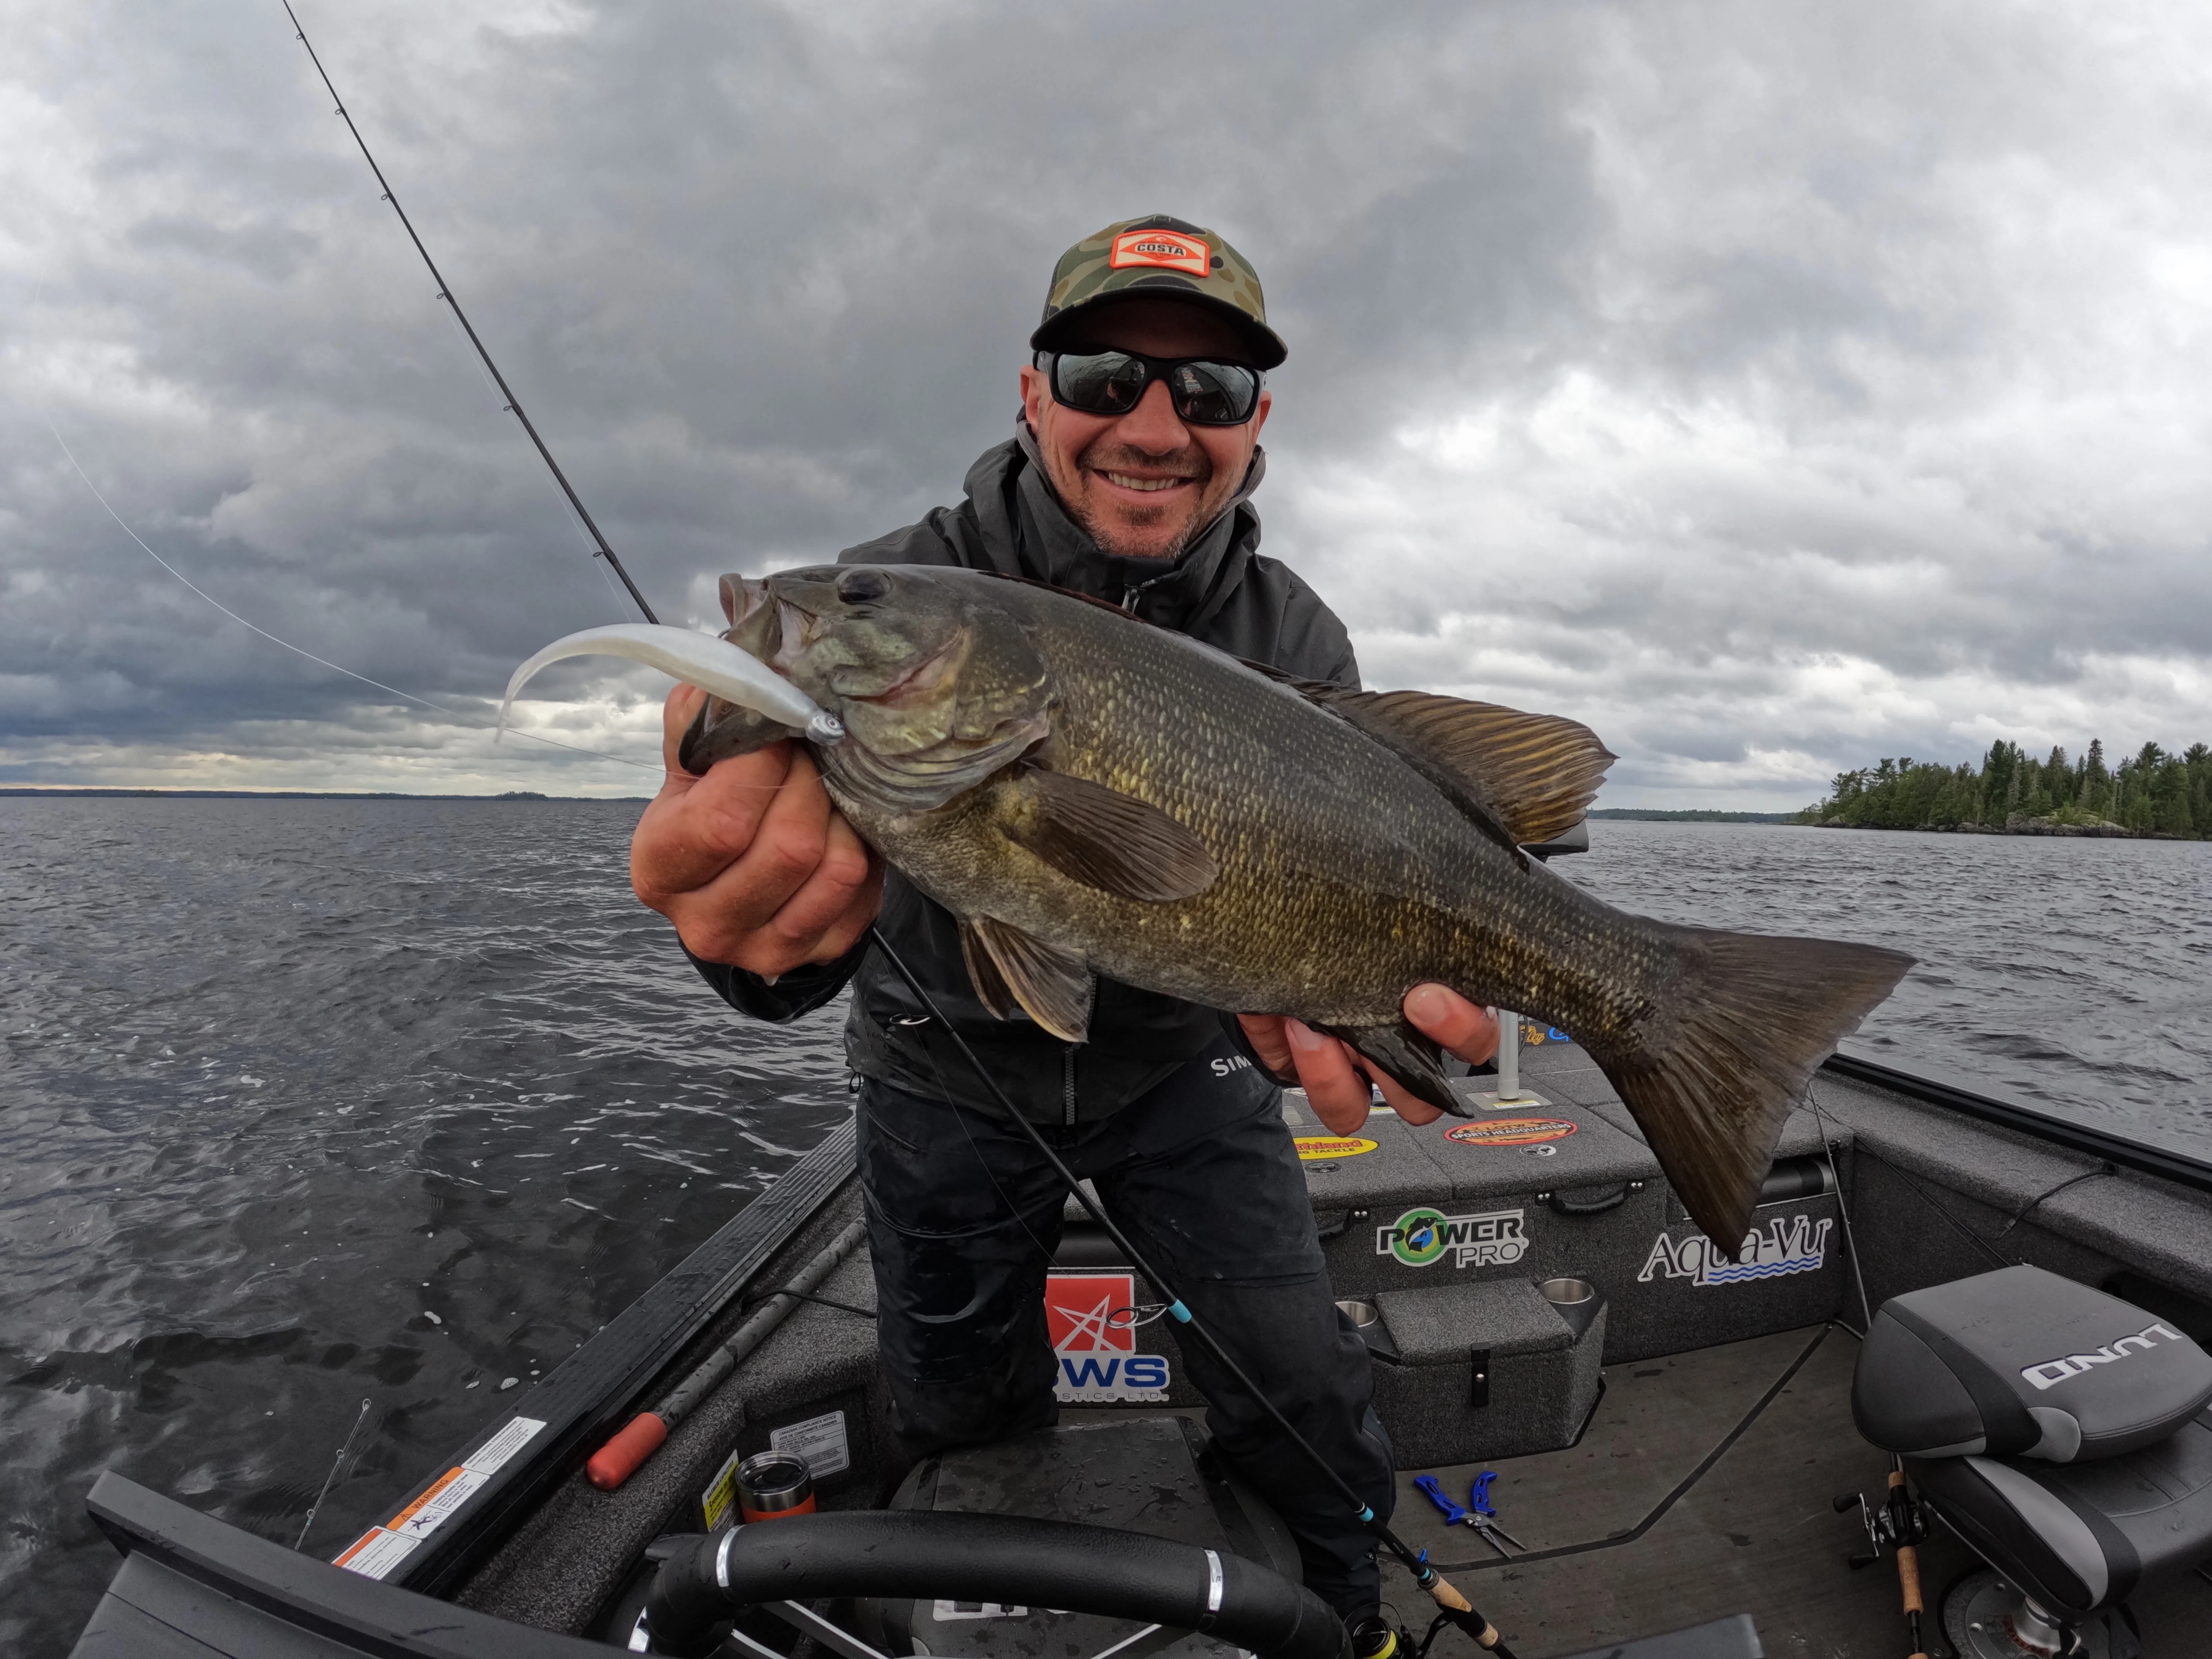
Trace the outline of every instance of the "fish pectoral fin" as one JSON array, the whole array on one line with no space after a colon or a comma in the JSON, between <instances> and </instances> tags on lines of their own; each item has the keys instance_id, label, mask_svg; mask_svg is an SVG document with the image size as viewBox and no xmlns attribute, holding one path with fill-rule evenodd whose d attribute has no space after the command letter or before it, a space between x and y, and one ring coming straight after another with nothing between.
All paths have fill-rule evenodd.
<instances>
[{"instance_id":1,"label":"fish pectoral fin","mask_svg":"<svg viewBox=\"0 0 2212 1659\"><path fill-rule=\"evenodd\" d=\"M1030 768L1014 782L1004 827L1009 838L1067 878L1115 896L1139 902L1165 902L1188 898L1209 888L1218 877L1218 866L1203 842L1188 827L1149 803L1085 779L1041 768Z\"/></svg>"},{"instance_id":2,"label":"fish pectoral fin","mask_svg":"<svg viewBox=\"0 0 2212 1659\"><path fill-rule=\"evenodd\" d=\"M1397 753L1440 787L1465 810L1471 805L1492 816L1516 846L1541 845L1581 822L1613 757L1589 728L1572 720L1415 691L1353 692L1330 687L1300 687L1309 696Z\"/></svg>"},{"instance_id":3,"label":"fish pectoral fin","mask_svg":"<svg viewBox=\"0 0 2212 1659\"><path fill-rule=\"evenodd\" d=\"M1442 1068L1442 1050L1435 1042L1402 1019L1395 1022L1361 1027L1316 1024L1314 1029L1340 1038L1410 1094L1453 1116L1468 1117L1472 1113L1451 1088Z\"/></svg>"},{"instance_id":4,"label":"fish pectoral fin","mask_svg":"<svg viewBox=\"0 0 2212 1659\"><path fill-rule=\"evenodd\" d=\"M981 999L997 1018L1010 1018L1015 1003L1039 1025L1064 1042L1085 1042L1095 993L1095 981L1084 958L991 917L964 918L961 924L963 954Z\"/></svg>"},{"instance_id":5,"label":"fish pectoral fin","mask_svg":"<svg viewBox=\"0 0 2212 1659\"><path fill-rule=\"evenodd\" d=\"M1020 1006L1001 975L988 945L983 941L974 921L963 918L958 925L962 957L979 1000L992 1017L1001 1021L1010 1019Z\"/></svg>"}]
</instances>

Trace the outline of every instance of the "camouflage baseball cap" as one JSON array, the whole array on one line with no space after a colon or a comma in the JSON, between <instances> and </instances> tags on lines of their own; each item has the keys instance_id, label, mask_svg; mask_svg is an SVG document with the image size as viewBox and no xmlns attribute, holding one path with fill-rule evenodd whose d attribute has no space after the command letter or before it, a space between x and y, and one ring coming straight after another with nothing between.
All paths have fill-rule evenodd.
<instances>
[{"instance_id":1,"label":"camouflage baseball cap","mask_svg":"<svg viewBox=\"0 0 2212 1659\"><path fill-rule=\"evenodd\" d=\"M1253 266L1218 234L1168 216L1152 216L1114 223L1065 252L1055 266L1040 325L1030 338L1032 350L1058 350L1082 342L1084 323L1096 319L1097 307L1126 299L1160 297L1184 299L1215 310L1238 330L1259 368L1272 369L1285 359L1288 348L1267 324L1261 284Z\"/></svg>"}]
</instances>

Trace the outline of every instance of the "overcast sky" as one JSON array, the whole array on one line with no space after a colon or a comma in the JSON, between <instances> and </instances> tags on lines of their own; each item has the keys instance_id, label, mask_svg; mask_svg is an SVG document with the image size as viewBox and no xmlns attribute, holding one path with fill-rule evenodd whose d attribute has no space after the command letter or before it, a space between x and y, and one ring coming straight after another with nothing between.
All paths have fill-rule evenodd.
<instances>
[{"instance_id":1,"label":"overcast sky","mask_svg":"<svg viewBox=\"0 0 2212 1659\"><path fill-rule=\"evenodd\" d=\"M1501 3L1372 7L1291 3L352 3L304 0L301 15L403 201L556 454L665 620L707 622L717 574L815 561L955 499L971 459L1010 432L1016 370L1057 252L1111 219L1162 210L1220 229L1255 263L1291 359L1275 375L1263 545L1306 575L1350 624L1370 685L1420 685L1583 718L1620 755L1601 804L1795 808L1837 771L1887 754L1962 760L2003 735L2036 749L2212 740L2212 14L2201 5ZM173 3L0 3L0 781L641 793L651 772L489 735L489 703L515 662L563 632L629 616L464 345L273 0ZM549 672L526 725L657 769L658 676L605 662ZM303 650L454 712L407 703L287 652L210 607L131 542L69 465L49 420L129 526L214 599Z\"/></svg>"}]
</instances>

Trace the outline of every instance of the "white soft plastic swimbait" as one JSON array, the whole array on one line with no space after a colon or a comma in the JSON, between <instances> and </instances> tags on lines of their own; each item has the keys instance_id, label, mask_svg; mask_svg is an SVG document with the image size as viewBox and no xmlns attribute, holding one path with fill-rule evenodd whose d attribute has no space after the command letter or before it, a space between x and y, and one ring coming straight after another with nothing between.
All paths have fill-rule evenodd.
<instances>
[{"instance_id":1,"label":"white soft plastic swimbait","mask_svg":"<svg viewBox=\"0 0 2212 1659\"><path fill-rule=\"evenodd\" d=\"M502 733L509 707L524 685L543 668L561 659L589 654L615 655L645 663L721 698L804 731L808 740L828 746L845 737L843 725L787 680L739 647L717 636L665 624L621 623L586 629L567 636L542 649L518 668L509 682L500 712L499 730Z\"/></svg>"}]
</instances>

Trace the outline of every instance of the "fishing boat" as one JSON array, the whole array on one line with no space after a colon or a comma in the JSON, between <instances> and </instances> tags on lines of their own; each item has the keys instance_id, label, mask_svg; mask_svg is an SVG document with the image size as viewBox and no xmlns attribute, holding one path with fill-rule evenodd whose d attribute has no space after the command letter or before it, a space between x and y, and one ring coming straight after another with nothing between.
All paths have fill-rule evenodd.
<instances>
[{"instance_id":1,"label":"fishing boat","mask_svg":"<svg viewBox=\"0 0 2212 1659\"><path fill-rule=\"evenodd\" d=\"M1561 1033L1528 1030L1507 1076L1457 1079L1474 1115L1416 1127L1379 1109L1358 1135L1332 1137L1285 1093L1340 1310L1372 1352L1376 1402L1401 1468L1395 1524L1526 1659L1589 1653L1645 1659L1796 1655L2199 1655L2212 1650L2212 1163L1842 1055L1830 1060L1784 1133L1747 1242L1731 1260L1692 1226L1599 1068ZM1340 1659L1345 1632L1303 1589L1283 1523L1211 1449L1158 1285L1148 1284L1073 1203L1047 1293L1064 1408L1058 1427L913 1463L893 1433L868 1310L874 1298L848 1122L605 1328L420 1476L334 1563L293 1553L109 1472L88 1504L123 1559L75 1652L92 1656L580 1656L614 1650L850 1658L1148 1659L1157 1654ZM1385 1607L1446 1659L1478 1650L1386 1559Z\"/></svg>"}]
</instances>

